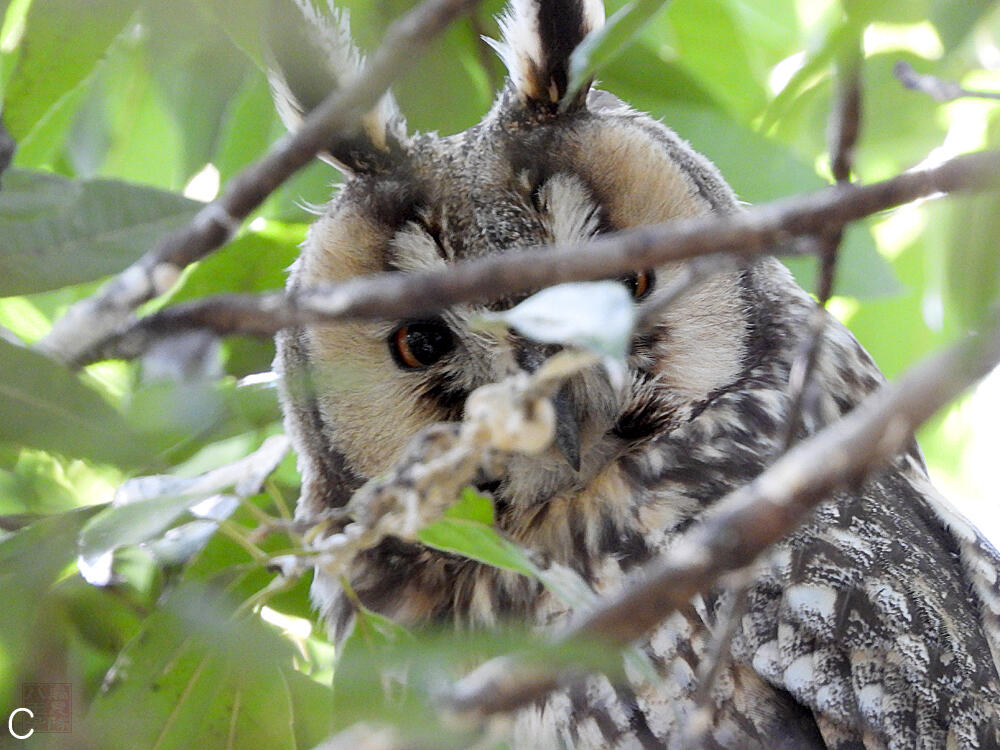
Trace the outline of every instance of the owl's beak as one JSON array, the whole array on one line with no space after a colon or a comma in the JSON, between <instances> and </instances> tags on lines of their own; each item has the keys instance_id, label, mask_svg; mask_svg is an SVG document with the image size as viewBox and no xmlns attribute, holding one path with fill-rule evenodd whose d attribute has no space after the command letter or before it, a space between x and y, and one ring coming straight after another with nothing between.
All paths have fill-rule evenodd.
<instances>
[{"instance_id":1,"label":"owl's beak","mask_svg":"<svg viewBox=\"0 0 1000 750\"><path fill-rule=\"evenodd\" d=\"M551 400L555 413L555 428L554 443L567 462L575 471L579 471L581 463L581 448L580 425L577 406L570 383L565 382ZM510 339L513 346L516 361L524 371L532 373L539 369L550 357L561 350L561 346L534 342L515 334Z\"/></svg>"},{"instance_id":2,"label":"owl's beak","mask_svg":"<svg viewBox=\"0 0 1000 750\"><path fill-rule=\"evenodd\" d=\"M575 471L579 471L581 463L580 448L580 428L575 401L570 383L565 383L551 400L555 411L556 421L554 443L567 462Z\"/></svg>"}]
</instances>

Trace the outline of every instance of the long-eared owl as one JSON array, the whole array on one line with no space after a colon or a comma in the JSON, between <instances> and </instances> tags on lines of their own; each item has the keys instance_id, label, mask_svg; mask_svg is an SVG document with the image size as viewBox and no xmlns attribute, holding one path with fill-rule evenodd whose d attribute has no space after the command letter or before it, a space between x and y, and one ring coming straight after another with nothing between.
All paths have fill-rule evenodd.
<instances>
[{"instance_id":1,"label":"long-eared owl","mask_svg":"<svg viewBox=\"0 0 1000 750\"><path fill-rule=\"evenodd\" d=\"M1000 748L1000 559L990 545L934 492L915 445L860 489L836 493L758 565L723 668L710 694L709 747ZM602 233L702 214L739 212L739 202L716 168L665 126L593 86L568 94L569 56L587 33L604 22L600 0L515 0L501 21L508 82L481 123L457 135L411 134L390 95L365 117L356 136L331 143L325 155L346 179L313 227L289 280L292 290L377 272L430 270L516 248L586 240ZM531 551L577 572L597 594L614 593L726 493L753 478L780 452L790 402L788 380L815 305L777 260L765 257L698 282L630 343L625 387L612 388L599 368L576 375L560 390L556 444L540 455L516 456L490 486L499 530ZM415 433L433 423L459 421L471 390L542 364L554 349L511 333L493 337L469 326L473 314L516 304L510 298L454 307L428 319L348 322L285 331L277 342L287 428L296 445L304 484L297 514L308 520L344 503L353 488L391 468ZM715 591L668 618L640 645L660 675L630 674L626 685L598 676L522 711L516 723L516 747L640 748L679 747L695 702L696 674L728 594ZM390 537L357 558L349 579L366 606L407 624L444 623L487 628L506 621L557 627L573 614L528 579ZM299 49L318 53L329 85L316 86L316 71L294 56L275 55L272 82L280 112L291 126L325 94L358 71L360 60L337 13L297 0ZM819 394L802 418L804 434L838 418L884 381L872 360L845 328L829 321L814 376ZM317 570L313 599L336 631L348 627L353 613L337 582ZM637 269L623 281L639 306L678 268Z\"/></svg>"}]
</instances>

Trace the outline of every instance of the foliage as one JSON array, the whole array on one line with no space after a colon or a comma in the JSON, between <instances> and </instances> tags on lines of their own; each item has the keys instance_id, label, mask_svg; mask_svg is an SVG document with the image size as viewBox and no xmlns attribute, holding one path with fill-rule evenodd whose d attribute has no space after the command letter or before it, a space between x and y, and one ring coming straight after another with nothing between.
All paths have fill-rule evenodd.
<instances>
[{"instance_id":1,"label":"foliage","mask_svg":"<svg viewBox=\"0 0 1000 750\"><path fill-rule=\"evenodd\" d=\"M172 381L153 357L141 363L101 363L75 375L20 345L37 341L59 314L181 222L282 132L270 102L258 40L259 2L207 0L13 0L0 3L0 93L4 123L18 145L13 168L0 177L0 371L0 529L0 708L17 706L25 682L71 683L75 739L103 747L311 747L351 713L383 706L388 720L426 703L426 695L385 704L371 660L424 656L415 689L524 639L492 643L419 638L370 615L346 644L334 691L328 645L309 607L305 578L278 592L267 564L302 541L284 521L299 482L290 456L250 489L234 480L203 486L163 478L195 478L250 454L282 429L274 390L242 378L270 370L271 342L234 339L209 348L203 370ZM999 88L987 70L1000 49L1000 17L993 2L940 0L677 0L659 12L655 3L614 1L607 8L616 20L573 70L665 121L715 162L744 200L759 202L820 187L829 180L824 134L831 93L831 64L846 47L864 40L864 122L855 171L862 181L888 177L921 160L995 144L1000 112L995 102L973 99L942 106L899 85L890 72L896 60L974 88ZM855 227L847 234L834 305L890 376L972 325L998 294L997 197L988 195L908 208ZM164 304L214 293L279 288L311 216L306 206L325 203L337 174L317 162L273 194L230 246L190 268ZM495 35L501 0L491 0L446 33L394 88L413 127L451 133L472 125L486 112L504 71L478 35ZM425 543L528 575L540 575L525 555L491 529L492 510L474 496L420 535ZM370 49L411 0L349 1L354 35ZM932 464L957 477L964 435L935 425L923 438ZM161 482L130 504L97 513L127 478L157 473ZM85 584L74 565L81 542L85 568L117 550L100 588ZM193 512L201 502L232 497L231 515ZM815 269L798 261L792 268L808 287Z\"/></svg>"}]
</instances>

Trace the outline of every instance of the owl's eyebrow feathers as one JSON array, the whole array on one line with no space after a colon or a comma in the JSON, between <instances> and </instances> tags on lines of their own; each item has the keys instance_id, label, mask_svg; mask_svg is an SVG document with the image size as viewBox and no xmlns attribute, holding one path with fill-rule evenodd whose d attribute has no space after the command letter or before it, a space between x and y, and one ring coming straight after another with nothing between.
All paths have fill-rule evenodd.
<instances>
[{"instance_id":1,"label":"owl's eyebrow feathers","mask_svg":"<svg viewBox=\"0 0 1000 750\"><path fill-rule=\"evenodd\" d=\"M384 262L385 270L390 271L413 272L445 269L448 261L455 259L449 257L442 243L424 223L412 219L395 232L386 249Z\"/></svg>"}]
</instances>

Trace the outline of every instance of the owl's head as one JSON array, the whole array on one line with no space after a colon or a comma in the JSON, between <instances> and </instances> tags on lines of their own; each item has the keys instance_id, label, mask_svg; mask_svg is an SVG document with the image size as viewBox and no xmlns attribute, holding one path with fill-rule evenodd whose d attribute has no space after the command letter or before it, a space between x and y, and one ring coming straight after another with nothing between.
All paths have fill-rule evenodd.
<instances>
[{"instance_id":1,"label":"owl's head","mask_svg":"<svg viewBox=\"0 0 1000 750\"><path fill-rule=\"evenodd\" d=\"M505 41L496 45L509 69L509 82L481 123L457 135L410 134L394 102L387 96L365 119L356 137L331 144L325 157L346 175L340 190L311 229L290 281L292 289L378 272L442 269L461 260L531 246L584 240L598 234L708 212L734 211L736 200L713 166L664 126L607 93L588 87L567 97L569 57L586 34L604 21L600 0L515 0L501 23ZM486 308L503 309L520 300L505 298L483 305L459 305L437 316L411 320L345 322L286 332L279 339L278 368L284 377L286 421L300 452L306 510L342 503L353 486L390 468L414 433L433 422L460 420L469 391L522 369L534 370L554 351L515 334L491 335L470 327L470 317ZM661 432L715 389L734 381L745 365L746 304L738 273L706 280L673 305L655 328L635 337L629 362L630 380L624 393L612 388L600 370L582 373L557 395L558 439L547 454L517 459L496 489L510 502L540 503L553 494L586 483L617 455ZM282 24L295 43L278 45L272 82L280 112L290 126L360 65L341 19L317 12L308 0L295 0L309 25ZM621 280L640 307L656 286L670 280L674 267L638 268ZM328 82L317 86L314 66L279 50L312 48L322 54Z\"/></svg>"}]
</instances>

